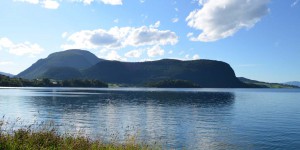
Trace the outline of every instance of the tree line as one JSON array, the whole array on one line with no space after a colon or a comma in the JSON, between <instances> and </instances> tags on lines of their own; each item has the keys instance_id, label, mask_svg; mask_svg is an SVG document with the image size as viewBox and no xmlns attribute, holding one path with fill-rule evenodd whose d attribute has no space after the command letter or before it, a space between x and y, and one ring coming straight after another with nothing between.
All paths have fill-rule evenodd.
<instances>
[{"instance_id":1,"label":"tree line","mask_svg":"<svg viewBox=\"0 0 300 150\"><path fill-rule=\"evenodd\" d=\"M150 87L163 88L197 88L201 87L199 85L186 80L174 80L168 79L170 80L164 80L153 82L149 82L145 84L146 87Z\"/></svg>"},{"instance_id":2,"label":"tree line","mask_svg":"<svg viewBox=\"0 0 300 150\"><path fill-rule=\"evenodd\" d=\"M1 75L0 76L0 86L3 87L108 87L108 84L98 80L77 79L65 80L54 80L46 78L40 79L35 79L31 80L19 78L11 78L7 76Z\"/></svg>"}]
</instances>

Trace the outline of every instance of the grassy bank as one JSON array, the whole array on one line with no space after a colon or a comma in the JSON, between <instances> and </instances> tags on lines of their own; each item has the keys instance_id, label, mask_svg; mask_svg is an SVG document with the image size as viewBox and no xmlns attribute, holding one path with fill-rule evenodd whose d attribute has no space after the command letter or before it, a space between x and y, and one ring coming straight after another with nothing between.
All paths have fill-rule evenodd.
<instances>
[{"instance_id":1,"label":"grassy bank","mask_svg":"<svg viewBox=\"0 0 300 150\"><path fill-rule=\"evenodd\" d=\"M134 137L129 137L126 141L122 143L118 143L117 141L106 142L102 142L100 139L96 140L92 140L88 137L68 134L60 134L56 128L53 123L40 123L27 126L19 127L16 129L13 127L15 123L8 127L9 123L4 121L0 121L0 150L33 150L37 149L48 150L105 150L137 150L160 149L159 147L152 146L142 143L137 143Z\"/></svg>"}]
</instances>

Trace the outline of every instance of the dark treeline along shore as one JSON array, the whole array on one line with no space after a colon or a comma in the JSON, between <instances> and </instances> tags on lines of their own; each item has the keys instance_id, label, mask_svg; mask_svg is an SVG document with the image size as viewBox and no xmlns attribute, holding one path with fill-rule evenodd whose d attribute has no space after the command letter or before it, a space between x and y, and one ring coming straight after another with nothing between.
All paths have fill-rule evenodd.
<instances>
[{"instance_id":1,"label":"dark treeline along shore","mask_svg":"<svg viewBox=\"0 0 300 150\"><path fill-rule=\"evenodd\" d=\"M11 78L7 76L1 75L0 76L0 86L7 87L108 87L108 84L105 83L97 80L83 80L79 79L63 80L54 80L46 78L40 79L31 79L33 80L18 78Z\"/></svg>"},{"instance_id":2,"label":"dark treeline along shore","mask_svg":"<svg viewBox=\"0 0 300 150\"><path fill-rule=\"evenodd\" d=\"M0 82L0 86L46 86L91 87L106 87L106 83L119 86L149 87L186 88L242 88L271 88L275 87L286 88L294 88L297 86L290 86L286 85L275 86L260 82L249 82L255 80L244 80L244 78L237 78L234 71L229 64L221 61L209 60L189 60L185 61L172 59L164 59L155 61L139 62L125 62L105 60L97 57L93 54L84 50L68 50L51 54L47 58L39 60L27 69L10 79L8 84L4 84ZM9 79L1 77L6 81ZM48 79L51 81L49 85Z\"/></svg>"}]
</instances>

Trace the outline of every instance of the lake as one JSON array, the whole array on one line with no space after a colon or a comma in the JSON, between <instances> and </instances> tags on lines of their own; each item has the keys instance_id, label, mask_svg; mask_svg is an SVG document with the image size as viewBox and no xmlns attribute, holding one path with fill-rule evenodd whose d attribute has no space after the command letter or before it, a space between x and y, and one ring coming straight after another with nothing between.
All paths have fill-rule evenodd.
<instances>
[{"instance_id":1,"label":"lake","mask_svg":"<svg viewBox=\"0 0 300 150\"><path fill-rule=\"evenodd\" d=\"M9 120L15 120L20 117L24 124L30 124L36 121L54 121L55 123L62 132L81 132L93 138L99 138L109 141L115 138L119 141L124 141L128 134L133 135L140 141L152 143L157 142L166 149L174 148L175 149L300 149L300 89L166 89L144 88L116 88L100 89L94 88L90 89L78 88L0 88L0 115Z\"/></svg>"}]
</instances>

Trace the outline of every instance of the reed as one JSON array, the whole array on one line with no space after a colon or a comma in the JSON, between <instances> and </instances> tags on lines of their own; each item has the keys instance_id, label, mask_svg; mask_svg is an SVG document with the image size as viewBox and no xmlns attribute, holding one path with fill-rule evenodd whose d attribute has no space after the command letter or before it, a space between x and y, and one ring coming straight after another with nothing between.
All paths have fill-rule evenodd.
<instances>
[{"instance_id":1,"label":"reed","mask_svg":"<svg viewBox=\"0 0 300 150\"><path fill-rule=\"evenodd\" d=\"M53 122L43 122L39 123L35 122L34 124L21 126L17 125L20 119L18 119L14 122L9 122L2 119L0 122L0 150L33 150L37 149L44 150L139 150L162 149L158 147L160 146L150 145L143 143L138 143L135 137L133 136L128 137L125 142L119 143L113 140L109 142L104 142L100 139L93 140L88 137L77 134L69 134L67 133L61 134Z\"/></svg>"}]
</instances>

